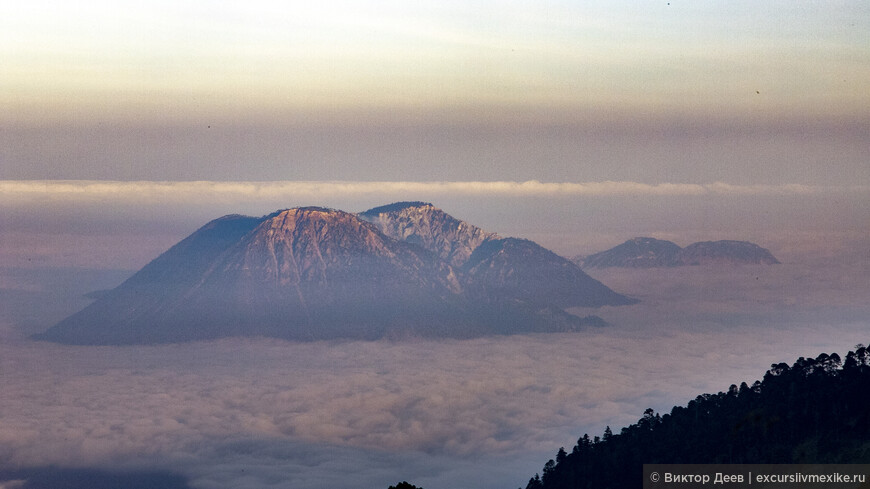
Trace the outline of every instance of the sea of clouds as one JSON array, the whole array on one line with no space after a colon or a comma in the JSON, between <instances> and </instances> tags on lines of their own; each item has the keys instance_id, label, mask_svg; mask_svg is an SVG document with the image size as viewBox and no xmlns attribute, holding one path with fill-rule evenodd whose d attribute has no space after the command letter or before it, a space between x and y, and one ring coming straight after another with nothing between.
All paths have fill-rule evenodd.
<instances>
[{"instance_id":1,"label":"sea of clouds","mask_svg":"<svg viewBox=\"0 0 870 489\"><path fill-rule=\"evenodd\" d=\"M372 342L295 344L272 340L233 340L154 347L72 347L24 342L2 345L3 393L0 456L7 468L41 466L158 468L183 473L197 487L224 488L281 486L314 487L381 487L407 478L427 487L501 487L520 484L561 446L569 447L585 432L600 434L606 424L618 428L636 420L647 406L666 412L675 403L683 404L699 393L724 390L732 383L757 380L771 363L826 351L841 351L868 336L866 322L837 326L819 325L753 334L744 327L719 333L653 329L628 335L607 330L571 335L506 337L464 341Z\"/></svg>"},{"instance_id":2,"label":"sea of clouds","mask_svg":"<svg viewBox=\"0 0 870 489\"><path fill-rule=\"evenodd\" d=\"M382 488L405 479L427 488L510 488L521 486L562 446L569 450L582 434L600 435L608 424L615 430L637 420L648 406L664 413L702 393L726 390L730 384L758 380L772 363L836 351L842 355L857 343L870 343L868 262L819 264L791 263L775 266L705 267L644 270L600 270L593 274L616 289L643 299L640 305L598 310L612 325L571 334L510 336L465 340L432 340L294 343L270 339L234 339L173 345L122 347L74 347L29 341L7 320L0 349L0 479L27 480L27 471L51 466L72 469L129 470L179 474L197 488L300 487Z\"/></svg>"}]
</instances>

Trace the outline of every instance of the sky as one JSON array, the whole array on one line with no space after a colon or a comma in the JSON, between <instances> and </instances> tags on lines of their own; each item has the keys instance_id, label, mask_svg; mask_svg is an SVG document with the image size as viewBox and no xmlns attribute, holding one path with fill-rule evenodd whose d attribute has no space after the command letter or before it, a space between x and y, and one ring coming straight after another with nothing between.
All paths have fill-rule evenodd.
<instances>
[{"instance_id":1,"label":"sky","mask_svg":"<svg viewBox=\"0 0 870 489\"><path fill-rule=\"evenodd\" d=\"M365 1L31 1L0 3L0 487L16 487L35 473L70 477L119 466L152 477L179 474L195 488L258 487L384 487L405 480L430 488L522 486L560 446L636 421L648 406L665 412L701 393L760 378L769 364L866 344L870 220L870 4L858 1ZM449 341L296 344L262 339L123 348L59 346L26 339L89 303L82 294L114 286L203 224L225 214L265 215L281 208L317 205L357 212L399 200L425 200L489 232L531 239L567 257L602 251L637 235L669 239L682 246L701 240L746 239L769 249L784 263L780 267L595 272L606 285L642 300L638 306L597 310L613 327L567 335Z\"/></svg>"},{"instance_id":2,"label":"sky","mask_svg":"<svg viewBox=\"0 0 870 489\"><path fill-rule=\"evenodd\" d=\"M870 121L870 8L863 2L664 2L352 2L273 2L256 0L211 2L7 2L0 6L0 117L3 179L194 180L496 181L594 182L611 180L647 183L820 184L870 184L866 136Z\"/></svg>"},{"instance_id":3,"label":"sky","mask_svg":"<svg viewBox=\"0 0 870 489\"><path fill-rule=\"evenodd\" d=\"M870 8L863 2L557 2L253 2L7 2L0 6L0 200L6 266L40 264L90 266L136 269L205 222L228 213L259 215L302 204L358 211L396 200L426 200L487 230L537 240L565 255L593 253L639 234L686 241L729 238L757 239L782 249L854 241L867 227L870 139ZM103 245L119 253L88 260L78 252Z\"/></svg>"},{"instance_id":4,"label":"sky","mask_svg":"<svg viewBox=\"0 0 870 489\"><path fill-rule=\"evenodd\" d=\"M353 111L454 111L473 119L499 116L497 110L524 109L595 111L642 117L658 112L768 119L792 116L866 117L867 96L863 83L868 75L868 7L860 2L645 2L639 5L632 2L361 2L332 0L313 4L306 2L81 2L39 1L3 6L4 102L6 117L39 124L54 120L101 121L230 120L315 114L352 119Z\"/></svg>"}]
</instances>

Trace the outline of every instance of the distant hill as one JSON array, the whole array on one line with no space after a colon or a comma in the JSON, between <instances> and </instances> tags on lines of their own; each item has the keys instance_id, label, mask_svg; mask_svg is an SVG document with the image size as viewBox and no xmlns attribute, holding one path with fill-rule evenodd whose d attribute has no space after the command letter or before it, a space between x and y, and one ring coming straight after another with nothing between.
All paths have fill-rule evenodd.
<instances>
[{"instance_id":1,"label":"distant hill","mask_svg":"<svg viewBox=\"0 0 870 489\"><path fill-rule=\"evenodd\" d=\"M631 268L669 267L680 265L680 253L682 249L673 242L645 237L638 237L627 241L609 250L591 255L580 259L584 268L624 267Z\"/></svg>"},{"instance_id":2,"label":"distant hill","mask_svg":"<svg viewBox=\"0 0 870 489\"><path fill-rule=\"evenodd\" d=\"M761 381L751 384L731 385L726 392L700 395L683 407L674 407L669 414L659 415L649 408L638 421L615 434L607 427L602 437L583 435L570 453L560 448L554 460L547 461L542 473L530 479L526 489L576 489L610 487L617 488L642 486L642 464L688 464L717 463L768 464L791 463L870 463L870 412L867 408L867 394L870 390L870 351L861 344L843 360L836 354L822 354L815 358L800 358L791 366L784 363L772 365Z\"/></svg>"},{"instance_id":3,"label":"distant hill","mask_svg":"<svg viewBox=\"0 0 870 489\"><path fill-rule=\"evenodd\" d=\"M93 303L39 335L36 339L75 344L123 344L175 342L234 336L266 336L305 341L338 338L367 339L412 336L465 338L494 334L576 331L587 325L601 325L600 317L579 318L564 311L563 307L618 305L634 302L586 275L577 265L529 241L499 237L456 219L427 203L404 201L357 214L317 207L304 207L279 211L260 218L231 215L210 222L168 250L115 289L99 295Z\"/></svg>"},{"instance_id":4,"label":"distant hill","mask_svg":"<svg viewBox=\"0 0 870 489\"><path fill-rule=\"evenodd\" d=\"M584 257L575 257L575 262L588 269L613 267L636 268L669 267L692 265L721 264L762 264L771 265L780 263L768 250L750 242L729 240L698 242L682 248L670 241L646 237L634 238L608 250Z\"/></svg>"},{"instance_id":5,"label":"distant hill","mask_svg":"<svg viewBox=\"0 0 870 489\"><path fill-rule=\"evenodd\" d=\"M771 265L780 263L768 250L750 242L727 240L716 241L697 242L683 248L679 256L684 265L722 264L760 264Z\"/></svg>"}]
</instances>

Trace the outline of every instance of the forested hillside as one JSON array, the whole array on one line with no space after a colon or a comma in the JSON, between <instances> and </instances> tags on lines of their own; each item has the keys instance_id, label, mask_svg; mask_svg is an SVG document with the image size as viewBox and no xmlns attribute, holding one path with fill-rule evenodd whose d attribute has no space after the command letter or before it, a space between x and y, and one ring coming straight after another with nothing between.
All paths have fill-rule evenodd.
<instances>
[{"instance_id":1,"label":"forested hillside","mask_svg":"<svg viewBox=\"0 0 870 489\"><path fill-rule=\"evenodd\" d=\"M870 463L870 351L861 344L843 358L836 354L822 354L815 358L800 358L791 366L785 363L774 364L761 380L751 384L731 385L727 392L700 395L683 407L674 407L669 414L660 415L649 408L638 421L615 434L607 427L602 437L584 435L570 452L560 449L555 458L546 463L541 474L537 474L528 482L527 489L629 488L642 486L642 464L662 463Z\"/></svg>"}]
</instances>

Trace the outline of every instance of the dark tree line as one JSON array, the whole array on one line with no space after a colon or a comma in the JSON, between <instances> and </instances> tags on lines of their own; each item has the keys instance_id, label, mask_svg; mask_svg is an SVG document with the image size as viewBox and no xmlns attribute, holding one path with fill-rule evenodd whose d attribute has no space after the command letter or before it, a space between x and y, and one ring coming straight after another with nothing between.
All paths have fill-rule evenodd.
<instances>
[{"instance_id":1,"label":"dark tree line","mask_svg":"<svg viewBox=\"0 0 870 489\"><path fill-rule=\"evenodd\" d=\"M419 487L418 487L407 482L408 481L403 481L394 486L391 486L387 489L424 489Z\"/></svg>"},{"instance_id":2,"label":"dark tree line","mask_svg":"<svg viewBox=\"0 0 870 489\"><path fill-rule=\"evenodd\" d=\"M772 365L761 381L751 384L731 385L727 392L700 395L683 407L674 407L669 414L661 415L648 408L638 421L614 435L608 426L601 438L583 435L569 454L562 448L527 485L527 489L629 488L642 486L642 464L660 463L870 463L870 351L861 344L843 360L836 354L822 354L815 358L799 358L792 366L782 363Z\"/></svg>"}]
</instances>

